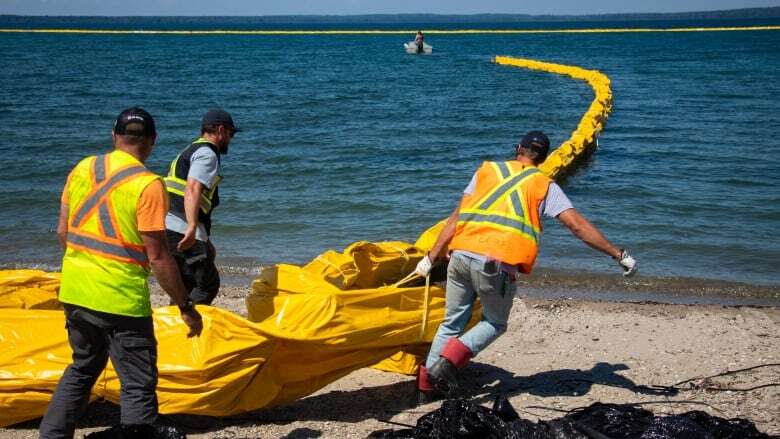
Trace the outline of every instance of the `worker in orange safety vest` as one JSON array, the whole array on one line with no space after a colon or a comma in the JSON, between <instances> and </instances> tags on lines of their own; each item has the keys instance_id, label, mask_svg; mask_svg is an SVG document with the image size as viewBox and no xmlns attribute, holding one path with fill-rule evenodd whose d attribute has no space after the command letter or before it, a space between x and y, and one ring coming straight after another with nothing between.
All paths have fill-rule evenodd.
<instances>
[{"instance_id":1,"label":"worker in orange safety vest","mask_svg":"<svg viewBox=\"0 0 780 439\"><path fill-rule=\"evenodd\" d=\"M558 185L537 168L548 155L550 144L546 135L540 131L531 131L515 146L515 160L503 162L486 162L476 171L460 202L447 221L431 251L419 262L415 272L426 277L434 264L449 255L450 259L447 274L445 317L434 338L426 363L420 367L417 380L418 402L426 402L436 397L435 389L451 397L458 392L458 370L507 330L507 322L515 294L517 274L530 274L537 258L542 228L542 216L556 218L577 237L593 248L611 256L622 267L624 276L632 276L637 270L637 263L626 250L616 247L593 225L576 210ZM482 305L482 320L464 334L477 297Z\"/></svg>"}]
</instances>

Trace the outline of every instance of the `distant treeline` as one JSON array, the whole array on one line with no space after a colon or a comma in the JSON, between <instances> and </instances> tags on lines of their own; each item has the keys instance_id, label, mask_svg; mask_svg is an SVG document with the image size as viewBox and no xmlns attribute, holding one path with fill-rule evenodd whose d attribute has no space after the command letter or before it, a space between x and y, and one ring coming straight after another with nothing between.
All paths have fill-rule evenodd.
<instances>
[{"instance_id":1,"label":"distant treeline","mask_svg":"<svg viewBox=\"0 0 780 439\"><path fill-rule=\"evenodd\" d=\"M459 15L425 14L380 14L358 15L279 15L257 16L211 16L107 17L61 16L34 16L0 15L0 23L12 25L31 25L52 24L77 26L83 23L103 25L115 24L124 25L163 23L183 26L189 24L196 25L206 25L215 21L222 25L236 24L242 26L261 25L332 24L348 24L363 25L375 23L388 25L409 24L428 24L490 23L497 24L568 22L664 21L772 19L780 18L780 7L768 7L766 8L749 8L729 10L674 13L637 13L574 15L485 14Z\"/></svg>"}]
</instances>

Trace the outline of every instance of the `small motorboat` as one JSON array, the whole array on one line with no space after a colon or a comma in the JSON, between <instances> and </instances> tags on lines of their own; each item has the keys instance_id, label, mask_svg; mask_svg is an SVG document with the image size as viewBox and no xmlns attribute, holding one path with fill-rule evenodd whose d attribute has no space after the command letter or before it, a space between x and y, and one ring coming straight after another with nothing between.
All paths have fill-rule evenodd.
<instances>
[{"instance_id":1,"label":"small motorboat","mask_svg":"<svg viewBox=\"0 0 780 439\"><path fill-rule=\"evenodd\" d=\"M412 54L418 54L418 50L417 44L413 41L411 41L403 44L407 53ZM423 51L419 53L424 54L431 54L433 49L431 45L423 42Z\"/></svg>"}]
</instances>

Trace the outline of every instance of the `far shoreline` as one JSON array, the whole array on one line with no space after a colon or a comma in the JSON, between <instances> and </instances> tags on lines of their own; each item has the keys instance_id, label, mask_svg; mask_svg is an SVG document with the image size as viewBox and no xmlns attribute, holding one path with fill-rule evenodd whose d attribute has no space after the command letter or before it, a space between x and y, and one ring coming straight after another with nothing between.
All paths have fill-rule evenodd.
<instances>
[{"instance_id":1,"label":"far shoreline","mask_svg":"<svg viewBox=\"0 0 780 439\"><path fill-rule=\"evenodd\" d=\"M195 15L103 16L73 15L42 15L0 14L0 19L48 19L79 20L84 19L113 20L136 20L163 19L195 22L199 21L222 20L252 21L259 24L277 24L304 23L308 24L349 23L363 24L378 23L390 24L399 23L455 24L460 23L522 23L573 22L612 21L648 21L719 20L744 20L780 18L780 5L779 6L757 7L676 12L653 12L578 14L543 14L497 13L452 14L432 13L390 13L356 14L302 14L199 16Z\"/></svg>"}]
</instances>

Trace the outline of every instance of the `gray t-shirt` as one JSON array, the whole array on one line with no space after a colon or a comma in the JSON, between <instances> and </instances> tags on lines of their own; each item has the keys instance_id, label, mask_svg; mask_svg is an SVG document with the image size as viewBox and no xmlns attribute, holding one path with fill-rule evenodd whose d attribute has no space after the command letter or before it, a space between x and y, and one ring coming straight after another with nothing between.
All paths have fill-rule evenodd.
<instances>
[{"instance_id":1,"label":"gray t-shirt","mask_svg":"<svg viewBox=\"0 0 780 439\"><path fill-rule=\"evenodd\" d=\"M211 189L218 180L220 163L216 153L206 145L202 147L197 149L191 156L188 178L192 178L204 185L206 189ZM187 229L187 224L186 219L175 213L169 212L166 217L166 228L173 231L184 234ZM199 222L196 231L196 239L207 243L208 239L204 225Z\"/></svg>"},{"instance_id":2,"label":"gray t-shirt","mask_svg":"<svg viewBox=\"0 0 780 439\"><path fill-rule=\"evenodd\" d=\"M556 218L564 211L573 208L573 205L557 183L551 181L545 200L539 205L539 217L546 216L550 218ZM465 196L473 194L477 183L477 173L475 172L469 184L464 191Z\"/></svg>"}]
</instances>

